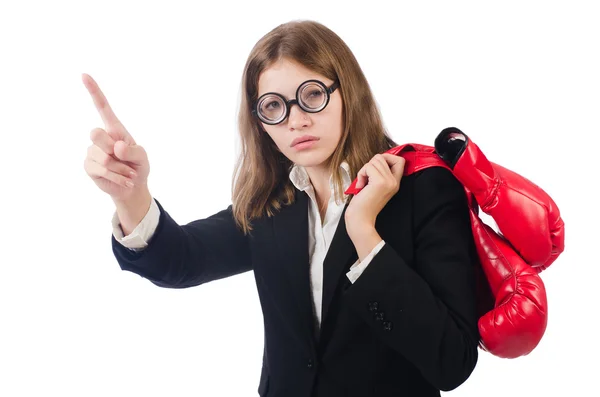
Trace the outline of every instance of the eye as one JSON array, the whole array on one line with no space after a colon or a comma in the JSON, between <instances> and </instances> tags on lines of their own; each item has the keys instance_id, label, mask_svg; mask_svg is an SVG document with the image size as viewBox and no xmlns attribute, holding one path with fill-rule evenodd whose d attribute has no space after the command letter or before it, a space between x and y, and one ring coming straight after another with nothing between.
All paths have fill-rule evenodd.
<instances>
[{"instance_id":1,"label":"eye","mask_svg":"<svg viewBox=\"0 0 600 397\"><path fill-rule=\"evenodd\" d=\"M279 101L270 101L265 105L265 109L270 110L274 110L278 109L281 105Z\"/></svg>"}]
</instances>

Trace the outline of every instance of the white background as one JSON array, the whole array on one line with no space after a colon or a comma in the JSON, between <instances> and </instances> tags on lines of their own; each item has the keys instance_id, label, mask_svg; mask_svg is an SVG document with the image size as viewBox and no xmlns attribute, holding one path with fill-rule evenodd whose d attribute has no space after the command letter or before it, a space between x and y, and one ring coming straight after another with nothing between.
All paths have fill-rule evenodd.
<instances>
[{"instance_id":1,"label":"white background","mask_svg":"<svg viewBox=\"0 0 600 397\"><path fill-rule=\"evenodd\" d=\"M542 276L549 294L549 324L539 348L526 357L506 361L483 352L471 378L451 395L460 396L595 395L598 373L598 224L596 187L598 175L600 80L600 14L592 1L428 2L366 3L298 1L210 2L56 1L2 1L0 8L0 157L2 218L0 260L0 396L255 396L258 383L263 343L262 316L251 272L188 290L163 289L134 274L121 271L110 249L112 201L93 184L82 168L92 128L104 127L80 78L87 72L97 80L118 116L149 155L151 166L149 187L179 224L206 217L230 204L230 184L237 147L236 122L242 68L254 43L276 25L294 19L313 19L328 25L348 43L368 77L389 131L397 141L430 144L443 127L457 126L470 136L491 159L535 181L557 201L566 225L566 251Z\"/></svg>"}]
</instances>

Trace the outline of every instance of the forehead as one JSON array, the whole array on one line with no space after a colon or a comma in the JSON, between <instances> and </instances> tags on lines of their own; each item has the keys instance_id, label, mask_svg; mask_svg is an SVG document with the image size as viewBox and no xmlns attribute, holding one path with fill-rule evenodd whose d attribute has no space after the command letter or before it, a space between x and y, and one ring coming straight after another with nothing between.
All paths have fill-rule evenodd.
<instances>
[{"instance_id":1,"label":"forehead","mask_svg":"<svg viewBox=\"0 0 600 397\"><path fill-rule=\"evenodd\" d=\"M328 86L333 83L331 80L295 62L285 59L281 59L266 69L260 74L258 85L258 96L268 92L277 92L289 98L294 96L299 85L305 81L311 79L316 79L321 81Z\"/></svg>"}]
</instances>

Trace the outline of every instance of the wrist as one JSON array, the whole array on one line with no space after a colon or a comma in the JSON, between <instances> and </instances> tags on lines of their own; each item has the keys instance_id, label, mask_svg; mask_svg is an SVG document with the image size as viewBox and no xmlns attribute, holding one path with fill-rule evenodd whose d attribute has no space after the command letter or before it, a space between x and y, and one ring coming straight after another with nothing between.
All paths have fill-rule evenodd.
<instances>
[{"instance_id":1,"label":"wrist","mask_svg":"<svg viewBox=\"0 0 600 397\"><path fill-rule=\"evenodd\" d=\"M129 235L135 228L141 222L148 212L153 198L146 186L140 186L126 199L122 200L113 198L113 201L116 207L116 210L124 235Z\"/></svg>"},{"instance_id":2,"label":"wrist","mask_svg":"<svg viewBox=\"0 0 600 397\"><path fill-rule=\"evenodd\" d=\"M382 241L381 237L374 227L373 228L369 228L353 234L349 235L354 246L357 252L358 257L361 262L366 258L377 245Z\"/></svg>"},{"instance_id":3,"label":"wrist","mask_svg":"<svg viewBox=\"0 0 600 397\"><path fill-rule=\"evenodd\" d=\"M371 235L376 232L374 222L363 220L357 220L353 221L346 220L346 228L349 236L353 239L353 236L358 237L362 236Z\"/></svg>"}]
</instances>

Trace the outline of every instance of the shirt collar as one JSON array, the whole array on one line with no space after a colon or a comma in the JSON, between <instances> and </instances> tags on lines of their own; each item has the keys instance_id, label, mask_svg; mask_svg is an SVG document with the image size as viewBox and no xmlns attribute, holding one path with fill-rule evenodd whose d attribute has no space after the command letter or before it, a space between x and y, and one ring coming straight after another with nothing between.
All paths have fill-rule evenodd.
<instances>
[{"instance_id":1,"label":"shirt collar","mask_svg":"<svg viewBox=\"0 0 600 397\"><path fill-rule=\"evenodd\" d=\"M298 190L303 191L312 186L306 169L302 166L295 164L290 172L289 177L291 181ZM348 163L344 161L340 164L340 168L342 168L343 188L344 191L349 187L352 182ZM329 185L333 190L333 181L331 175L329 181Z\"/></svg>"}]
</instances>

